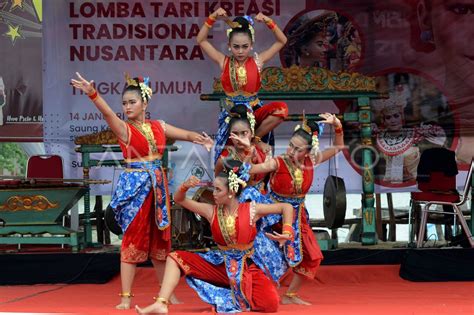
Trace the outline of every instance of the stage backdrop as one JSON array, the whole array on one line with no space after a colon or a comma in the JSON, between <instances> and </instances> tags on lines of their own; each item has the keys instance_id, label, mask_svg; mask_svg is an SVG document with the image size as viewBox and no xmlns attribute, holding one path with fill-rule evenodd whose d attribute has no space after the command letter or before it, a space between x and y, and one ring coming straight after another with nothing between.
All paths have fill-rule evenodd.
<instances>
[{"instance_id":1,"label":"stage backdrop","mask_svg":"<svg viewBox=\"0 0 474 315\"><path fill-rule=\"evenodd\" d=\"M380 83L390 96L388 100L375 102L373 111L375 167L377 191L405 191L413 189L417 163L422 152L432 146L442 146L456 151L462 169L470 161L474 151L470 122L474 107L474 77L472 52L464 38L473 38L472 3L446 5L441 1L430 1L427 6L424 0L404 1L285 1L279 0L246 1L48 1L44 3L44 79L44 137L49 152L62 154L70 177L82 177L80 156L74 152L73 140L75 136L103 131L106 127L105 122L88 98L72 88L68 83L77 70L88 80L94 80L98 91L117 113L121 115L121 93L124 86L124 72L134 76L149 76L154 93L148 115L154 119L162 119L173 125L211 134L216 133L218 109L217 103L199 101L199 94L212 92L212 80L220 75L218 67L204 55L195 42L195 36L208 15L221 5L232 16L247 14L254 17L259 11L271 17L287 33L288 45L267 66L289 66L293 64L324 67L336 71L355 71L380 77ZM361 192L361 181L358 160L358 124L345 124L347 150L317 169L313 191L321 192L326 175L336 173L344 177L349 192ZM205 178L212 177L211 155L192 144L177 143L182 148L171 155L173 182L179 182L190 174L197 174ZM347 112L355 110L354 105L346 102L293 102L289 103L290 113ZM218 20L211 31L210 41L220 50L227 52L226 24ZM256 53L272 45L273 35L265 26L256 22ZM295 123L284 123L277 130L276 154L284 152ZM114 170L93 169L91 178L116 178ZM330 145L330 132L326 127L320 147ZM101 192L111 192L112 187L102 187Z\"/></svg>"},{"instance_id":2,"label":"stage backdrop","mask_svg":"<svg viewBox=\"0 0 474 315\"><path fill-rule=\"evenodd\" d=\"M42 141L42 15L42 0L22 0L8 1L2 0L0 4L0 135L0 141Z\"/></svg>"}]
</instances>

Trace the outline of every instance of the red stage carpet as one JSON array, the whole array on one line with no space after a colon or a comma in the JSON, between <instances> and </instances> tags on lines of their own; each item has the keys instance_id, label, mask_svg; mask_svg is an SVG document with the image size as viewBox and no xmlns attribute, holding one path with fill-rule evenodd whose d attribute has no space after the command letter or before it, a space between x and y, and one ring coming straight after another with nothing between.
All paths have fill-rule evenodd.
<instances>
[{"instance_id":1,"label":"red stage carpet","mask_svg":"<svg viewBox=\"0 0 474 315\"><path fill-rule=\"evenodd\" d=\"M322 266L317 280L304 286L300 296L314 304L310 306L281 305L278 314L374 314L381 315L396 314L474 314L474 282L408 282L399 277L399 265L371 266L362 266ZM108 283L103 285L82 284L72 285L53 285L7 286L0 287L0 315L9 312L26 313L111 314L134 314L134 310L118 311L113 308L119 299L120 283L119 276ZM211 313L211 307L201 302L195 293L182 281L175 293L185 304L170 307L170 314ZM153 302L152 297L156 295L157 289L153 268L139 268L136 279L134 304L145 305ZM284 292L283 286L279 291Z\"/></svg>"}]
</instances>

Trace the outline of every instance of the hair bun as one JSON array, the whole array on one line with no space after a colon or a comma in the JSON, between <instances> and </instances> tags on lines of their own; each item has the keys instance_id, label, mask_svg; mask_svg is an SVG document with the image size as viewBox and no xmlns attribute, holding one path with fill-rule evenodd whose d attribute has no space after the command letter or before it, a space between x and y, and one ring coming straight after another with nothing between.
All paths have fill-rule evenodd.
<instances>
[{"instance_id":1,"label":"hair bun","mask_svg":"<svg viewBox=\"0 0 474 315\"><path fill-rule=\"evenodd\" d=\"M230 110L229 115L232 117L234 117L248 119L247 114L247 107L244 105L234 105Z\"/></svg>"},{"instance_id":2,"label":"hair bun","mask_svg":"<svg viewBox=\"0 0 474 315\"><path fill-rule=\"evenodd\" d=\"M223 160L224 172L229 174L230 170L235 170L237 167L237 171L235 171L233 172L238 174L241 166L242 166L242 162L241 161L230 158L227 158Z\"/></svg>"},{"instance_id":3,"label":"hair bun","mask_svg":"<svg viewBox=\"0 0 474 315\"><path fill-rule=\"evenodd\" d=\"M243 16L239 16L235 18L234 18L233 22L236 22L240 24L240 26L235 28L241 28L239 29L245 30L249 29L251 24L247 18Z\"/></svg>"},{"instance_id":4,"label":"hair bun","mask_svg":"<svg viewBox=\"0 0 474 315\"><path fill-rule=\"evenodd\" d=\"M307 123L308 127L310 127L312 132L318 131L319 133L319 125L313 120L308 120Z\"/></svg>"}]
</instances>

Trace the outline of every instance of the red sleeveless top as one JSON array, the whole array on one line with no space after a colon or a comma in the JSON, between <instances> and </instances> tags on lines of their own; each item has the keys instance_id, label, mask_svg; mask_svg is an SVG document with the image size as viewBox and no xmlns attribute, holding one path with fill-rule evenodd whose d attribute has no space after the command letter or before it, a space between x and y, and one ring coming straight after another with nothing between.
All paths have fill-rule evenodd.
<instances>
[{"instance_id":1,"label":"red sleeveless top","mask_svg":"<svg viewBox=\"0 0 474 315\"><path fill-rule=\"evenodd\" d=\"M304 161L304 166L302 171L303 177L303 181L301 187L301 194L298 193L296 187L295 187L293 178L287 165L282 157L278 156L276 159L278 167L276 171L271 174L270 184L271 190L280 195L286 196L305 195L309 190L311 186L313 179L313 164L310 158L306 157ZM290 168L294 167L293 164L289 163Z\"/></svg>"},{"instance_id":2,"label":"red sleeveless top","mask_svg":"<svg viewBox=\"0 0 474 315\"><path fill-rule=\"evenodd\" d=\"M226 234L225 227L221 227L220 220L219 216L221 215L218 210L217 206L214 207L214 211L212 220L211 225L211 229L212 235L215 241L218 245L225 246L233 245L235 244L244 245L251 243L255 239L257 232L256 225L252 222L251 213L251 205L250 201L245 203L241 203L238 208L237 215L235 219L235 243L233 244L229 244L226 242L224 234Z\"/></svg>"},{"instance_id":3,"label":"red sleeveless top","mask_svg":"<svg viewBox=\"0 0 474 315\"><path fill-rule=\"evenodd\" d=\"M162 155L165 149L166 143L166 138L164 130L159 121L154 121L148 120L145 122L150 123L153 135L153 139L147 139L146 133L140 130L141 128L137 127L129 122L126 122L128 126L129 134L129 143L127 144L120 141L119 142L123 155L125 159L129 159L142 158L152 154L153 147L150 142L154 143L157 151L155 154L158 153Z\"/></svg>"},{"instance_id":4,"label":"red sleeveless top","mask_svg":"<svg viewBox=\"0 0 474 315\"><path fill-rule=\"evenodd\" d=\"M225 93L230 95L239 94L251 94L253 95L257 93L261 86L261 81L260 74L257 63L253 57L248 57L244 64L247 76L247 82L244 86L236 88L237 87L235 83L238 82L237 70L238 66L236 63L233 67L230 61L234 59L226 56L224 63L224 68L221 75L221 82ZM232 80L231 73L235 72Z\"/></svg>"}]
</instances>

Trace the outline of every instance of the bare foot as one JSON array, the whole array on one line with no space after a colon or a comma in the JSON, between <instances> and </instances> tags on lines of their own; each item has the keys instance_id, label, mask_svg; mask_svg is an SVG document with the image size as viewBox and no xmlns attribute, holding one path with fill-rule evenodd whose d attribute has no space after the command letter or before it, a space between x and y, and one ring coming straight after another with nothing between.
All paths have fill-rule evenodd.
<instances>
[{"instance_id":1,"label":"bare foot","mask_svg":"<svg viewBox=\"0 0 474 315\"><path fill-rule=\"evenodd\" d=\"M167 305L162 303L163 302L156 302L142 309L137 305L135 305L135 309L138 314L148 314L155 313L162 314L166 314L168 313L168 309Z\"/></svg>"},{"instance_id":2,"label":"bare foot","mask_svg":"<svg viewBox=\"0 0 474 315\"><path fill-rule=\"evenodd\" d=\"M130 309L131 302L131 298L129 297L121 297L121 303L115 306L116 309L125 310Z\"/></svg>"},{"instance_id":3,"label":"bare foot","mask_svg":"<svg viewBox=\"0 0 474 315\"><path fill-rule=\"evenodd\" d=\"M284 295L281 300L281 304L289 304L306 305L310 305L312 304L303 300L298 296L295 296L289 297L285 295Z\"/></svg>"},{"instance_id":4,"label":"bare foot","mask_svg":"<svg viewBox=\"0 0 474 315\"><path fill-rule=\"evenodd\" d=\"M178 304L183 304L183 302L178 299L174 293L173 293L169 299L169 304L177 305Z\"/></svg>"}]
</instances>

